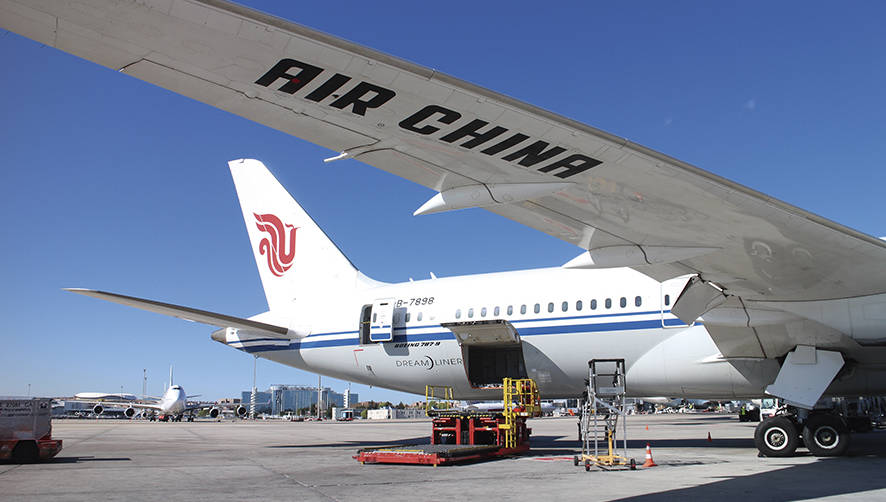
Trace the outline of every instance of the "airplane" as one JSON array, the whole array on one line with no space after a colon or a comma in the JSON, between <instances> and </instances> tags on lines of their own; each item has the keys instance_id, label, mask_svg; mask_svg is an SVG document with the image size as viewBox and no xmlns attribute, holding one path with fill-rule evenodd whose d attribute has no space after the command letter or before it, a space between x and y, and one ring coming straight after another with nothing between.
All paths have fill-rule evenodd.
<instances>
[{"instance_id":1,"label":"airplane","mask_svg":"<svg viewBox=\"0 0 886 502\"><path fill-rule=\"evenodd\" d=\"M187 421L193 421L195 412L208 408L208 414L210 418L217 419L224 410L221 406L213 404L189 404L188 398L197 396L188 396L182 386L173 384L173 371L170 367L170 385L161 397L155 399L153 403L126 399L113 398L121 394L110 394L104 395L89 392L76 394L74 401L94 403L93 412L97 416L103 413L106 407L123 408L123 415L128 418L134 417L138 410L144 410L158 416L161 421L167 421L180 422L187 414ZM246 406L238 405L233 412L240 417L246 416L247 411Z\"/></svg>"},{"instance_id":2,"label":"airplane","mask_svg":"<svg viewBox=\"0 0 886 502\"><path fill-rule=\"evenodd\" d=\"M221 327L211 338L254 355L340 378L416 393L425 384L452 385L461 399L494 399L484 384L506 376L535 378L544 398L577 397L592 358L625 358L629 395L694 399L778 397L790 405L755 430L755 444L765 456L791 456L801 443L816 456L836 456L846 452L850 435L843 418L814 408L820 397L886 394L886 266L886 243L633 142L445 74L224 0L195 0L176 3L92 0L76 3L0 1L0 27L341 153L324 160L355 159L437 191L415 215L471 208L485 209L575 245L583 251L562 267L390 284L376 282L359 272L301 209L270 181L256 161L240 160L231 165L268 303L268 311L247 319L109 293L79 292ZM395 235L371 245L397 245Z\"/></svg>"}]
</instances>

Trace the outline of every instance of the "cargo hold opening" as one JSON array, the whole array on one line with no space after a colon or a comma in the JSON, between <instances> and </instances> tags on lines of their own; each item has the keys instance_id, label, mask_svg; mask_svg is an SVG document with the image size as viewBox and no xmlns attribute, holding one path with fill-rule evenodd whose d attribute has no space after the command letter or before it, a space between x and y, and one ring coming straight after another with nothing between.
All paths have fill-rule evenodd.
<instances>
[{"instance_id":1,"label":"cargo hold opening","mask_svg":"<svg viewBox=\"0 0 886 502\"><path fill-rule=\"evenodd\" d=\"M442 326L452 331L461 346L466 373L470 384L474 387L501 386L504 378L527 378L521 342L518 332L508 320L489 320L447 323L441 323Z\"/></svg>"}]
</instances>

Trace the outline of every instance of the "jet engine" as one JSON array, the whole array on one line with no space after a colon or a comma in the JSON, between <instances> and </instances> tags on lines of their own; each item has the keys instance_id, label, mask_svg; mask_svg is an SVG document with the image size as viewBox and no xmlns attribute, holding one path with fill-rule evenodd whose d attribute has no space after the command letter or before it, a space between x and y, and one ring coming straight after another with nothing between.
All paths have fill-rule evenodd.
<instances>
[{"instance_id":1,"label":"jet engine","mask_svg":"<svg viewBox=\"0 0 886 502\"><path fill-rule=\"evenodd\" d=\"M217 418L218 417L220 413L220 409L216 407L214 407L209 410L209 417L213 419Z\"/></svg>"},{"instance_id":2,"label":"jet engine","mask_svg":"<svg viewBox=\"0 0 886 502\"><path fill-rule=\"evenodd\" d=\"M98 404L94 406L92 412L97 415L103 414L102 413L104 409L102 405Z\"/></svg>"},{"instance_id":3,"label":"jet engine","mask_svg":"<svg viewBox=\"0 0 886 502\"><path fill-rule=\"evenodd\" d=\"M123 413L128 418L132 418L135 414L136 413L136 409L130 406L131 407L126 408Z\"/></svg>"},{"instance_id":4,"label":"jet engine","mask_svg":"<svg viewBox=\"0 0 886 502\"><path fill-rule=\"evenodd\" d=\"M245 406L241 405L235 409L237 416L242 418L243 417L247 415L248 411L248 410Z\"/></svg>"}]
</instances>

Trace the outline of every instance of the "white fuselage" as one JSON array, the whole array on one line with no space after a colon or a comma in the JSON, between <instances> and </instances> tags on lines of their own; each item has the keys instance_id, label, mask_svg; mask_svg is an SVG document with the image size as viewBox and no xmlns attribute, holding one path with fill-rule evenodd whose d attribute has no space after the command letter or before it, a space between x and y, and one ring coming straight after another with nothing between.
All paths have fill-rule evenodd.
<instances>
[{"instance_id":1,"label":"white fuselage","mask_svg":"<svg viewBox=\"0 0 886 502\"><path fill-rule=\"evenodd\" d=\"M628 368L627 382L629 395L716 398L759 396L779 371L775 360L747 361L737 364L718 359L719 352L701 323L689 327L670 314L670 306L682 290L685 279L662 284L630 269L580 270L553 268L414 281L342 293L345 297L318 299L295 320L304 326L306 313L310 311L310 335L291 341L227 330L225 342L231 346L280 363L347 380L421 394L427 385L452 386L458 398L473 399L496 398L499 392L476 388L470 381L465 359L467 352L441 323L501 319L509 321L519 333L526 375L536 380L544 398L574 397L582 393L590 359L624 358ZM393 340L381 343L361 343L359 328L361 308L385 297L394 301ZM270 312L255 319L279 317Z\"/></svg>"},{"instance_id":2,"label":"white fuselage","mask_svg":"<svg viewBox=\"0 0 886 502\"><path fill-rule=\"evenodd\" d=\"M181 386L177 385L173 385L167 389L157 404L157 409L160 413L168 415L181 415L185 410L187 406L187 398L185 392Z\"/></svg>"},{"instance_id":3,"label":"white fuselage","mask_svg":"<svg viewBox=\"0 0 886 502\"><path fill-rule=\"evenodd\" d=\"M630 269L582 270L552 268L425 280L379 286L350 293L334 299L320 298L301 313L298 325L310 324L310 334L293 341L269 338L228 329L225 340L228 345L276 362L346 380L420 394L424 394L426 385L450 386L460 399L496 399L501 391L478 388L469 377L468 351L442 323L500 319L509 321L519 332L525 375L536 380L543 398L576 397L583 392L590 359L623 358L627 362L627 394L638 397L651 396L714 399L761 397L780 369L775 359L724 360L701 321L689 327L670 313L670 308L685 284L685 279L660 283ZM361 340L359 330L361 307L387 297L394 301L393 340L375 344ZM881 380L859 371L856 378L839 383L837 391L870 395L885 391ZM280 318L271 311L255 319ZM312 312L309 323L305 323L306 312Z\"/></svg>"}]
</instances>

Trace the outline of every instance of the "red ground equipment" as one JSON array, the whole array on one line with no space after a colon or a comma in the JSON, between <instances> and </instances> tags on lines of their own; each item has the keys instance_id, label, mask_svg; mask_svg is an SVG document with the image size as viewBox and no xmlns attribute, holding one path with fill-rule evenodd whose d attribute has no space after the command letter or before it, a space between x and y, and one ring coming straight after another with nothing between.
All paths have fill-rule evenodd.
<instances>
[{"instance_id":1,"label":"red ground equipment","mask_svg":"<svg viewBox=\"0 0 886 502\"><path fill-rule=\"evenodd\" d=\"M507 379L503 383L503 411L479 411L432 408L433 388L429 387L426 392L429 416L433 417L431 443L423 445L403 445L394 447L361 449L354 458L363 463L383 463L440 465L489 459L522 453L529 450L529 438L532 430L526 426L527 418L541 415L541 409L537 387L531 379ZM452 398L451 389L447 388L443 395L448 399Z\"/></svg>"},{"instance_id":2,"label":"red ground equipment","mask_svg":"<svg viewBox=\"0 0 886 502\"><path fill-rule=\"evenodd\" d=\"M51 398L26 398L22 399L8 398L1 398L0 403L0 460L11 460L17 463L30 463L51 458L57 454L62 448L62 441L51 439Z\"/></svg>"}]
</instances>

